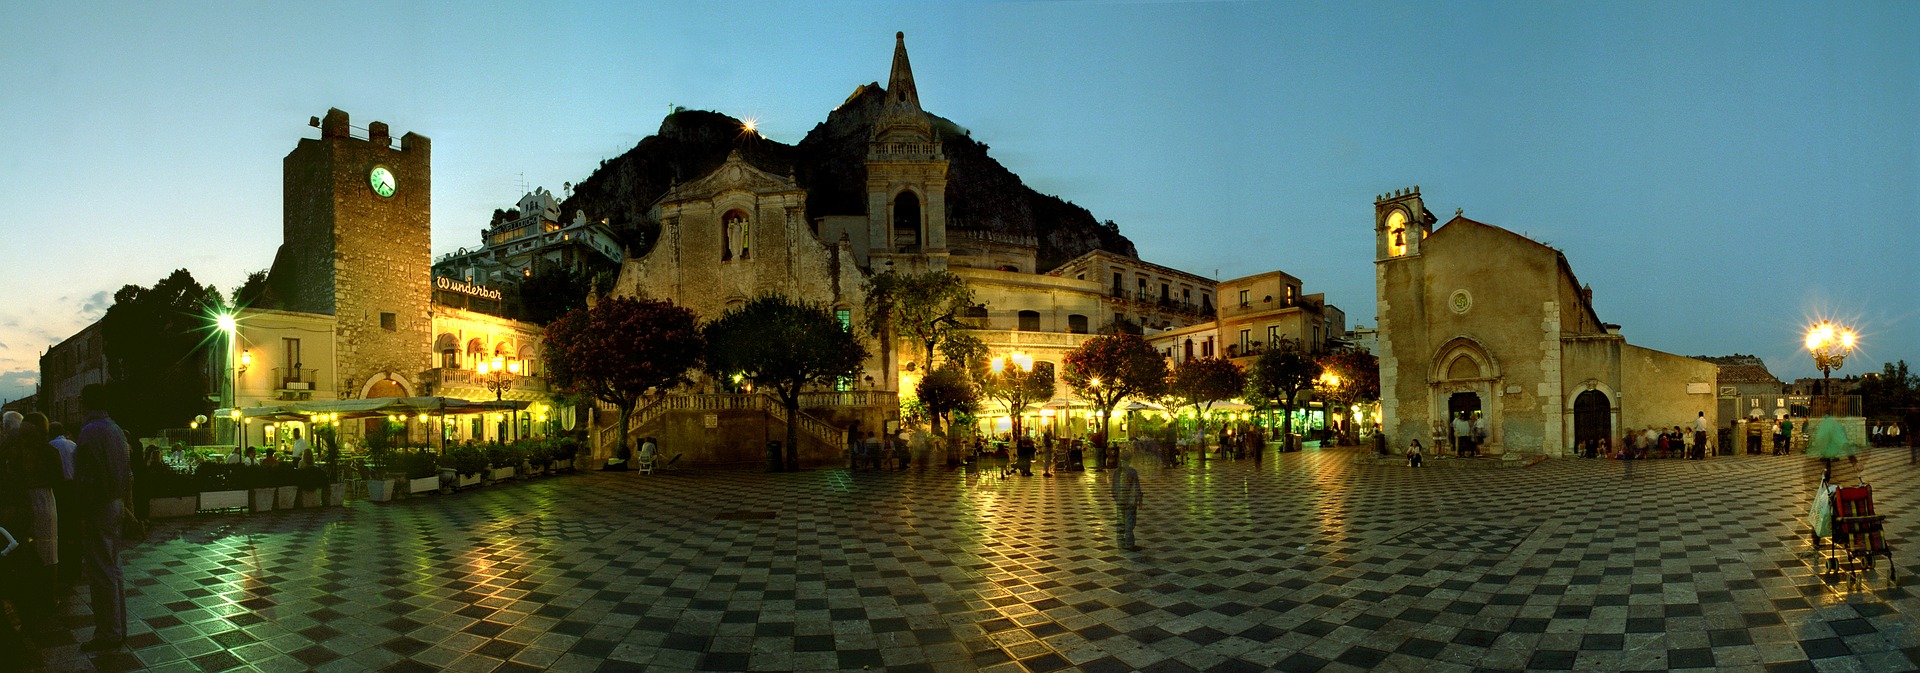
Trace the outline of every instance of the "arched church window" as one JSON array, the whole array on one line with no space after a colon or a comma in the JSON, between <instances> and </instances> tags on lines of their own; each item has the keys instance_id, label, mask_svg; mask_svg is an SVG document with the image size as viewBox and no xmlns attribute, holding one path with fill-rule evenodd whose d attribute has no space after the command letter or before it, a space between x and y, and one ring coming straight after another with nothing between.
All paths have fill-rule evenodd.
<instances>
[{"instance_id":1,"label":"arched church window","mask_svg":"<svg viewBox=\"0 0 1920 673\"><path fill-rule=\"evenodd\" d=\"M913 252L919 249L920 241L921 206L917 195L910 191L903 191L895 198L893 214L894 241L898 252Z\"/></svg>"},{"instance_id":2,"label":"arched church window","mask_svg":"<svg viewBox=\"0 0 1920 673\"><path fill-rule=\"evenodd\" d=\"M1405 210L1394 209L1388 216L1386 222L1386 229L1389 237L1388 244L1388 256L1394 256L1407 254L1406 231L1408 216Z\"/></svg>"}]
</instances>

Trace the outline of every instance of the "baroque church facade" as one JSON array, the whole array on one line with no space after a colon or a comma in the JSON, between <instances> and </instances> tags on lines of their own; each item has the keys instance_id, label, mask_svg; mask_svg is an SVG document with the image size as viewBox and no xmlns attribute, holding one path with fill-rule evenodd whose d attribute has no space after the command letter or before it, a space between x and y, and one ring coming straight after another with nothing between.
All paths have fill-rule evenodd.
<instances>
[{"instance_id":1,"label":"baroque church facade","mask_svg":"<svg viewBox=\"0 0 1920 673\"><path fill-rule=\"evenodd\" d=\"M1579 283L1564 253L1511 231L1457 215L1439 228L1416 187L1380 196L1374 203L1382 428L1392 446L1403 451L1413 439L1450 451L1452 418L1482 418L1488 433L1481 454L1569 456L1581 443L1606 437L1616 447L1626 431L1677 426L1691 432L1696 416L1703 411L1710 427L1718 427L1715 364L1629 344L1617 325L1602 322L1593 308L1591 289Z\"/></svg>"}]
</instances>

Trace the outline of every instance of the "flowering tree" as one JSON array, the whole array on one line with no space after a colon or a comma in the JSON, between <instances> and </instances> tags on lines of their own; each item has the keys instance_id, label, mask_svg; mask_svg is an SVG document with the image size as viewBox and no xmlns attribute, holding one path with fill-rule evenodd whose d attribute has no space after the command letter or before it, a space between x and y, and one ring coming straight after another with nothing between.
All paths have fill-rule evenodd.
<instances>
[{"instance_id":1,"label":"flowering tree","mask_svg":"<svg viewBox=\"0 0 1920 673\"><path fill-rule=\"evenodd\" d=\"M866 347L825 306L767 293L727 312L704 328L707 370L716 377L740 375L774 391L788 413L784 469L798 471L799 395L809 385L828 385L841 378L857 375L867 355Z\"/></svg>"},{"instance_id":2,"label":"flowering tree","mask_svg":"<svg viewBox=\"0 0 1920 673\"><path fill-rule=\"evenodd\" d=\"M1198 419L1200 434L1200 456L1205 457L1206 416L1214 404L1243 394L1247 384L1247 377L1240 367L1228 359L1215 357L1189 359L1179 364L1170 375L1169 389L1172 395L1186 405L1194 408Z\"/></svg>"},{"instance_id":3,"label":"flowering tree","mask_svg":"<svg viewBox=\"0 0 1920 673\"><path fill-rule=\"evenodd\" d=\"M1163 396L1168 383L1166 363L1160 354L1139 335L1123 334L1094 336L1064 356L1063 379L1076 394L1088 400L1101 412L1101 449L1110 431L1110 418L1113 408L1125 398L1151 399Z\"/></svg>"},{"instance_id":4,"label":"flowering tree","mask_svg":"<svg viewBox=\"0 0 1920 673\"><path fill-rule=\"evenodd\" d=\"M1304 352L1291 340L1282 340L1259 356L1248 374L1247 395L1252 398L1275 403L1283 410L1283 441L1291 435L1291 414L1300 392L1310 389L1321 372L1321 366Z\"/></svg>"},{"instance_id":5,"label":"flowering tree","mask_svg":"<svg viewBox=\"0 0 1920 673\"><path fill-rule=\"evenodd\" d=\"M1330 405L1345 408L1380 399L1379 363L1377 356L1356 348L1343 348L1322 355L1316 360L1322 369L1322 375L1316 380L1318 395ZM1350 441L1357 441L1354 424L1349 422L1346 433Z\"/></svg>"},{"instance_id":6,"label":"flowering tree","mask_svg":"<svg viewBox=\"0 0 1920 673\"><path fill-rule=\"evenodd\" d=\"M697 319L691 311L667 301L626 298L606 298L591 307L571 310L547 326L544 351L549 379L557 388L612 404L619 409L620 446L628 446L630 417L643 400L659 397L690 381L688 373L700 363L702 347Z\"/></svg>"}]
</instances>

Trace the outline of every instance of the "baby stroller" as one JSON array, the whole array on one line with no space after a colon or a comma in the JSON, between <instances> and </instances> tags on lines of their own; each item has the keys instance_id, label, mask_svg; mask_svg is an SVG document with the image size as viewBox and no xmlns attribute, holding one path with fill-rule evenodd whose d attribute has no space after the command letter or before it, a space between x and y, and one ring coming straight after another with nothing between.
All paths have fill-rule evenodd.
<instances>
[{"instance_id":1,"label":"baby stroller","mask_svg":"<svg viewBox=\"0 0 1920 673\"><path fill-rule=\"evenodd\" d=\"M1884 528L1885 516L1875 512L1871 486L1863 483L1850 487L1835 487L1823 483L1818 493L1828 501L1823 508L1816 502L1816 512L1826 517L1825 526L1816 525L1815 532L1816 551L1824 555L1828 573L1838 572L1843 560L1851 581L1858 584L1862 570L1874 570L1874 557L1885 557L1887 561L1887 580L1889 588L1897 583L1895 566L1891 560L1891 546L1885 541ZM1822 547L1818 541L1822 532L1828 532L1826 544Z\"/></svg>"}]
</instances>

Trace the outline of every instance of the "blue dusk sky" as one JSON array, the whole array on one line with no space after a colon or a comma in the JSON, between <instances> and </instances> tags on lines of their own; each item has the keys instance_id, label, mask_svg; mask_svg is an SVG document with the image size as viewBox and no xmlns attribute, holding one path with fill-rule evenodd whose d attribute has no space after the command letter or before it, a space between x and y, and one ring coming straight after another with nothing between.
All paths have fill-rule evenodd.
<instances>
[{"instance_id":1,"label":"blue dusk sky","mask_svg":"<svg viewBox=\"0 0 1920 673\"><path fill-rule=\"evenodd\" d=\"M983 3L883 4L428 3L390 0L371 3L29 3L10 7L0 33L0 365L0 400L32 392L39 353L99 316L122 284L151 284L178 267L227 291L272 260L281 235L281 160L330 106L434 139L434 253L475 245L492 209L512 206L525 184L558 190L653 132L671 105L756 117L767 137L794 144L858 85L887 79L895 31L905 31L923 106L966 127L1026 183L1117 222L1146 260L1222 279L1282 268L1348 312L1349 325L1374 325L1372 198L1417 183L1436 215L1464 214L1559 247L1595 294L1597 312L1638 344L1679 354L1757 353L1784 379L1813 373L1799 340L1810 320L1834 316L1859 327L1865 344L1841 373L1863 373L1895 359L1920 360L1920 302L1912 249L1920 239L1912 202L1919 197L1920 3L1512 2L1488 3Z\"/></svg>"}]
</instances>

